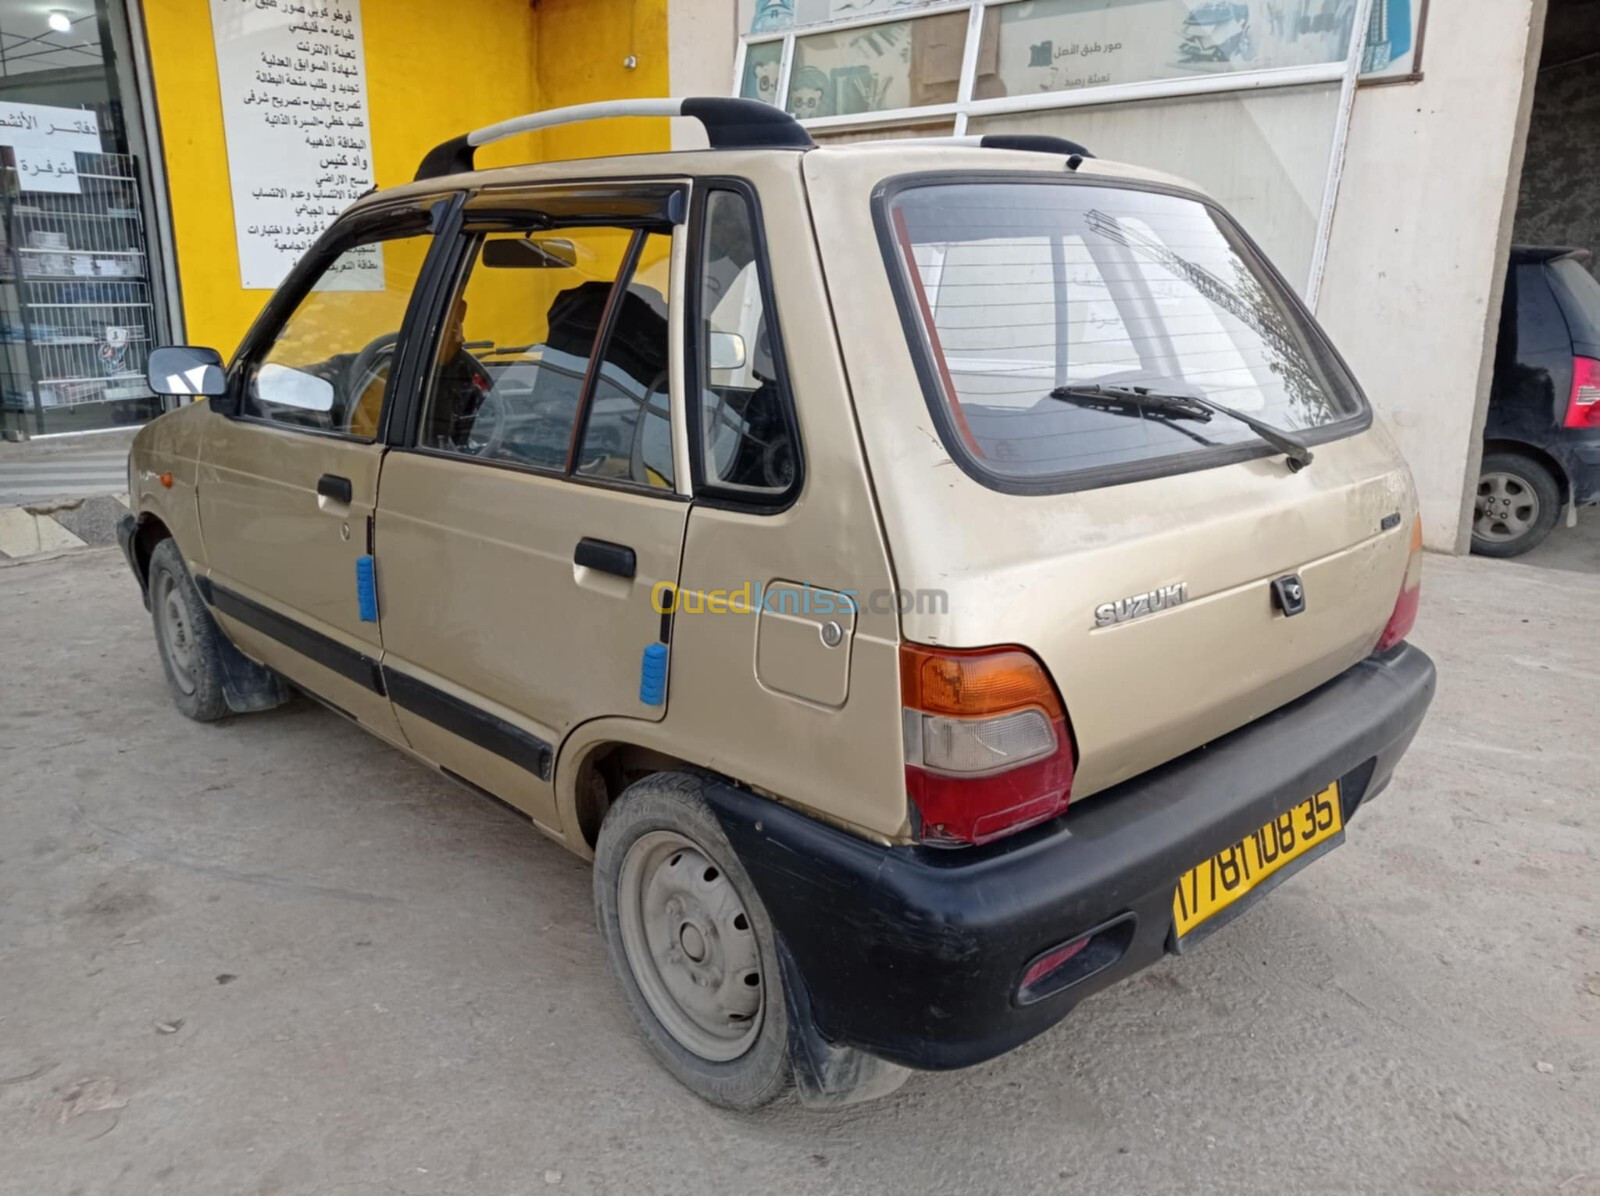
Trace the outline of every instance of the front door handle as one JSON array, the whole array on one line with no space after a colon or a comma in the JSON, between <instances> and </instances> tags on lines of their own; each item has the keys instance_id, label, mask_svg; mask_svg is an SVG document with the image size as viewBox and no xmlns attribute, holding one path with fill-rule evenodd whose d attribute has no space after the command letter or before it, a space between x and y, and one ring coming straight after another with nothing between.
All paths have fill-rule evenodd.
<instances>
[{"instance_id":1,"label":"front door handle","mask_svg":"<svg viewBox=\"0 0 1600 1196\"><path fill-rule=\"evenodd\" d=\"M584 537L577 544L573 558L576 565L615 575L627 579L633 579L636 573L636 556L633 548L589 537Z\"/></svg>"},{"instance_id":2,"label":"front door handle","mask_svg":"<svg viewBox=\"0 0 1600 1196\"><path fill-rule=\"evenodd\" d=\"M317 482L317 492L319 496L349 505L353 497L353 487L349 478L325 473Z\"/></svg>"}]
</instances>

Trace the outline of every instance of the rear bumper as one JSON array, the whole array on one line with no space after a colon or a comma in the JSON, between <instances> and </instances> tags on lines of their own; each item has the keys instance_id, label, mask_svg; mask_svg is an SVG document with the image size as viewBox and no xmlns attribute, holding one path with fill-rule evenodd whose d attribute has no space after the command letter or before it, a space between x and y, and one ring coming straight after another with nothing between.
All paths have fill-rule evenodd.
<instances>
[{"instance_id":1,"label":"rear bumper","mask_svg":"<svg viewBox=\"0 0 1600 1196\"><path fill-rule=\"evenodd\" d=\"M1364 661L1310 694L1190 754L1076 805L1061 819L996 844L957 851L878 846L732 786L716 786L707 794L772 918L800 978L815 1030L829 1042L852 1046L904 1066L938 1070L975 1064L1012 1049L1055 1024L1081 1000L1154 962L1171 949L1172 901L1178 876L1339 778L1347 820L1383 787L1415 734L1435 691L1435 668L1421 650L1403 645ZM1035 956L1101 927L1109 927L1095 970L1071 986L1028 1005L1014 999L1023 971Z\"/></svg>"},{"instance_id":2,"label":"rear bumper","mask_svg":"<svg viewBox=\"0 0 1600 1196\"><path fill-rule=\"evenodd\" d=\"M1573 501L1578 505L1589 505L1600 503L1600 438L1592 441L1583 441L1573 444L1567 464L1571 480Z\"/></svg>"}]
</instances>

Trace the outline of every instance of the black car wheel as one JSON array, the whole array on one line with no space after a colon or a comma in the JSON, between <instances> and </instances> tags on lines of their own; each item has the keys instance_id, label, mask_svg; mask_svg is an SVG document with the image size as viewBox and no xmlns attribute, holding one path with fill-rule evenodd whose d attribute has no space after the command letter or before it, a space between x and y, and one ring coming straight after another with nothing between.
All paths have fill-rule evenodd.
<instances>
[{"instance_id":1,"label":"black car wheel","mask_svg":"<svg viewBox=\"0 0 1600 1196\"><path fill-rule=\"evenodd\" d=\"M1560 487L1548 468L1530 457L1514 452L1493 452L1484 455L1475 505L1472 545L1473 553L1501 558L1519 555L1541 543L1557 523L1561 509Z\"/></svg>"},{"instance_id":2,"label":"black car wheel","mask_svg":"<svg viewBox=\"0 0 1600 1196\"><path fill-rule=\"evenodd\" d=\"M177 707L189 718L204 722L214 721L231 713L224 692L223 641L192 580L176 541L169 538L161 541L150 557L148 585L151 612L159 654Z\"/></svg>"}]
</instances>

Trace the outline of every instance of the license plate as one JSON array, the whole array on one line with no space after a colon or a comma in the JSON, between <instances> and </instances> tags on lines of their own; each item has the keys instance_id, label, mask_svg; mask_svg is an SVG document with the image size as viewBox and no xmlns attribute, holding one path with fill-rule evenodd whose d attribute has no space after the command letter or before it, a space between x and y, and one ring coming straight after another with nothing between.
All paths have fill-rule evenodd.
<instances>
[{"instance_id":1,"label":"license plate","mask_svg":"<svg viewBox=\"0 0 1600 1196\"><path fill-rule=\"evenodd\" d=\"M1226 920L1216 916L1234 906L1237 913L1244 898L1259 895L1342 840L1343 820L1337 781L1183 875L1178 884L1173 901L1175 933L1179 943L1206 922L1208 931Z\"/></svg>"}]
</instances>

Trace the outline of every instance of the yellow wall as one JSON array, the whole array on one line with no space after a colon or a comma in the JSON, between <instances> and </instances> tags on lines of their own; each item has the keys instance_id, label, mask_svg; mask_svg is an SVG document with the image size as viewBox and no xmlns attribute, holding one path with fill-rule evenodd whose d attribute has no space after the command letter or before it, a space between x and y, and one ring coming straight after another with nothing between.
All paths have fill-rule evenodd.
<instances>
[{"instance_id":1,"label":"yellow wall","mask_svg":"<svg viewBox=\"0 0 1600 1196\"><path fill-rule=\"evenodd\" d=\"M409 180L427 149L464 131L530 110L605 99L668 95L666 0L449 0L364 0L362 11L373 162L379 187ZM241 288L209 0L144 0L143 6L161 127L188 341L231 352L270 294ZM546 157L642 152L669 147L665 121L613 121L554 131L503 143L481 151L478 164L489 166ZM626 70L622 61L630 52L639 58L638 69Z\"/></svg>"},{"instance_id":2,"label":"yellow wall","mask_svg":"<svg viewBox=\"0 0 1600 1196\"><path fill-rule=\"evenodd\" d=\"M664 97L669 95L667 0L538 0L535 10L536 75L541 109L616 99ZM666 121L629 119L564 126L542 133L542 156L549 159L670 150L670 131ZM638 65L630 71L623 62L631 53Z\"/></svg>"}]
</instances>

